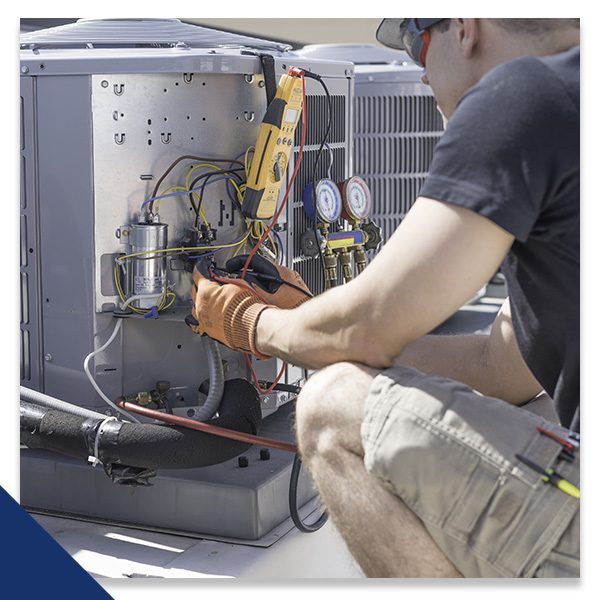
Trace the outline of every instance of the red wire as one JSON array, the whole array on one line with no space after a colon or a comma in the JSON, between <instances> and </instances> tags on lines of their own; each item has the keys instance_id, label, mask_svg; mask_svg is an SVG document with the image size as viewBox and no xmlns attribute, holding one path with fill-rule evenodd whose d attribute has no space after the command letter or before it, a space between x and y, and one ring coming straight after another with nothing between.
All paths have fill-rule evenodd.
<instances>
[{"instance_id":1,"label":"red wire","mask_svg":"<svg viewBox=\"0 0 600 600\"><path fill-rule=\"evenodd\" d=\"M281 205L270 224L250 253L243 267L241 279L245 280L246 275L250 261L260 246L265 240L277 221L285 206L294 181L298 172L301 162L306 136L307 112L304 75L301 73L302 89L302 100L303 108L301 141L298 156L293 173L288 185L283 199ZM273 384L265 391L261 389L249 358L245 355L254 383L260 394L264 395L270 393L278 383L284 372L287 363L283 364L279 374Z\"/></svg>"},{"instance_id":2,"label":"red wire","mask_svg":"<svg viewBox=\"0 0 600 600\"><path fill-rule=\"evenodd\" d=\"M277 377L271 386L267 390L263 390L260 386L255 371L254 371L250 360L247 354L244 354L246 361L251 372L251 375L255 386L261 395L265 395L271 392L275 387L277 385L283 374L288 363L283 363L282 367Z\"/></svg>"}]
</instances>

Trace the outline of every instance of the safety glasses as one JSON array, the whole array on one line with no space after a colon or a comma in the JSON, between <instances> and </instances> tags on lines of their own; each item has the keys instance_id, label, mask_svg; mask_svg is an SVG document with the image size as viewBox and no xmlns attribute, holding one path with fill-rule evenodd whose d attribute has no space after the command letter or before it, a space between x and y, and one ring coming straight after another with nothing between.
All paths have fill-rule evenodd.
<instances>
[{"instance_id":1,"label":"safety glasses","mask_svg":"<svg viewBox=\"0 0 600 600\"><path fill-rule=\"evenodd\" d=\"M381 43L392 48L406 51L410 58L421 67L425 68L426 56L430 39L429 27L445 19L422 19L410 18L408 19L384 19L379 26L376 35L376 39Z\"/></svg>"}]
</instances>

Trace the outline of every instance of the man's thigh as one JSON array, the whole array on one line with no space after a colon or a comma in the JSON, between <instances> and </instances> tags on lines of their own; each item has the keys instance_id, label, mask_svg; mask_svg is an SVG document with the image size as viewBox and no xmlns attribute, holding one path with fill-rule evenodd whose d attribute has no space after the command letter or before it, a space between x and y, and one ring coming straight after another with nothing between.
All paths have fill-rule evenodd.
<instances>
[{"instance_id":1,"label":"man's thigh","mask_svg":"<svg viewBox=\"0 0 600 600\"><path fill-rule=\"evenodd\" d=\"M543 483L540 475L517 460L516 454L521 454L544 468L553 467L575 485L579 486L579 456L572 462L557 460L562 446L537 431L539 424L564 437L568 431L540 416L497 399L482 396L458 382L421 373L408 367L398 366L384 371L373 380L365 405L365 415L361 431L367 469L375 475L419 517L444 553L466 577L578 576L578 522L579 501L554 487ZM555 570L552 565L562 545L570 555Z\"/></svg>"}]
</instances>

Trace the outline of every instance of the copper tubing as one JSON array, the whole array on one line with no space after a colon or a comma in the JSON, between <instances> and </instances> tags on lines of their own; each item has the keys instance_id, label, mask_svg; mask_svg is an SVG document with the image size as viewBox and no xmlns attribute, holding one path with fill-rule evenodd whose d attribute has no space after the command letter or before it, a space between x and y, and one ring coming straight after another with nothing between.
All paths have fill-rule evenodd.
<instances>
[{"instance_id":1,"label":"copper tubing","mask_svg":"<svg viewBox=\"0 0 600 600\"><path fill-rule=\"evenodd\" d=\"M247 443L297 453L298 449L295 445L281 441L265 438L228 429L216 426L186 418L164 413L128 402L121 397L116 400L116 405L125 410L167 423L180 426L210 434Z\"/></svg>"}]
</instances>

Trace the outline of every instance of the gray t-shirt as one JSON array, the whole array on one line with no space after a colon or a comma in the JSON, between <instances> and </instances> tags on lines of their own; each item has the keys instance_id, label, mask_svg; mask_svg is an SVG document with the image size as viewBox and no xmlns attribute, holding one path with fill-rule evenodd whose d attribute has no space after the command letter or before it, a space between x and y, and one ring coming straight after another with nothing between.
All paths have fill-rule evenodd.
<instances>
[{"instance_id":1,"label":"gray t-shirt","mask_svg":"<svg viewBox=\"0 0 600 600\"><path fill-rule=\"evenodd\" d=\"M501 267L507 281L515 333L520 350L527 365L553 400L562 424L578 429L580 385L579 293L580 281L580 51L578 46L562 53L543 57L523 57L501 64L489 72L461 98L435 151L429 174L419 195L466 207L489 219L516 237L515 241Z\"/></svg>"}]
</instances>

